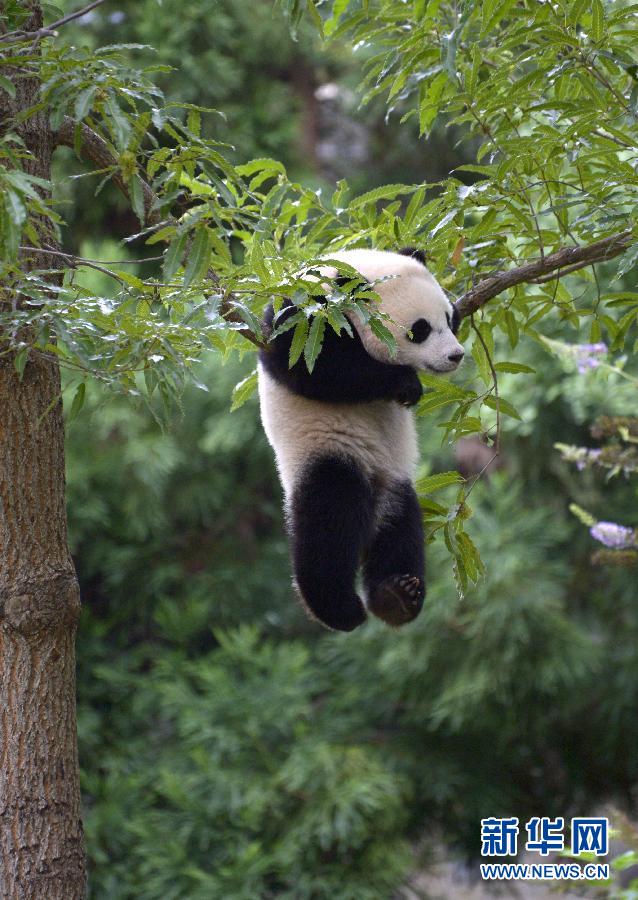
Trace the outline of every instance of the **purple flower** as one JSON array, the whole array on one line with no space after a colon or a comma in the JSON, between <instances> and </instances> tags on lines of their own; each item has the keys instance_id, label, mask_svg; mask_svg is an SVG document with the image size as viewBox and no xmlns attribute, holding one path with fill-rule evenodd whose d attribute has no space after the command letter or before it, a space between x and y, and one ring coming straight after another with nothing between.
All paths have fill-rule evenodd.
<instances>
[{"instance_id":1,"label":"purple flower","mask_svg":"<svg viewBox=\"0 0 638 900\"><path fill-rule=\"evenodd\" d=\"M584 470L589 463L597 461L600 457L601 451L600 449L592 448L593 449L582 448L579 452L579 456L576 462L577 469L580 471Z\"/></svg>"},{"instance_id":2,"label":"purple flower","mask_svg":"<svg viewBox=\"0 0 638 900\"><path fill-rule=\"evenodd\" d=\"M604 546L616 549L624 549L635 545L635 530L615 523L607 522L599 522L590 528L590 533L593 538L603 544Z\"/></svg>"},{"instance_id":3,"label":"purple flower","mask_svg":"<svg viewBox=\"0 0 638 900\"><path fill-rule=\"evenodd\" d=\"M579 344L573 345L573 350L575 355L578 371L581 374L600 365L601 359L608 353L608 346L603 342L591 344Z\"/></svg>"}]
</instances>

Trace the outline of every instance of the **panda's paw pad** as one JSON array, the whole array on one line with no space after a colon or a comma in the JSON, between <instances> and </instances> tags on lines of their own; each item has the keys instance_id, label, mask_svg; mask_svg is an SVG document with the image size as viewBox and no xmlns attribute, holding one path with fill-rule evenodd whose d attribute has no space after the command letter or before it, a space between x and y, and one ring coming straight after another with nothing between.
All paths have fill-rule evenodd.
<instances>
[{"instance_id":1,"label":"panda's paw pad","mask_svg":"<svg viewBox=\"0 0 638 900\"><path fill-rule=\"evenodd\" d=\"M396 585L403 592L410 603L416 603L422 600L423 587L420 579L415 576L405 575L396 577Z\"/></svg>"},{"instance_id":2,"label":"panda's paw pad","mask_svg":"<svg viewBox=\"0 0 638 900\"><path fill-rule=\"evenodd\" d=\"M387 623L394 626L405 624L416 618L422 608L425 594L425 585L419 577L412 575L406 574L389 577L378 586L369 601L369 608L372 613Z\"/></svg>"}]
</instances>

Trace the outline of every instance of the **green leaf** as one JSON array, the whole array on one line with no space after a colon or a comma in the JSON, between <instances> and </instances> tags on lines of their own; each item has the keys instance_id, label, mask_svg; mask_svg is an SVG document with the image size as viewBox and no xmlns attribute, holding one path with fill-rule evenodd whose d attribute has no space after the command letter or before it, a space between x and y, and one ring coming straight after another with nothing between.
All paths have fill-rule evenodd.
<instances>
[{"instance_id":1,"label":"green leaf","mask_svg":"<svg viewBox=\"0 0 638 900\"><path fill-rule=\"evenodd\" d=\"M463 531L459 531L456 536L457 540L457 547L464 567L470 580L476 583L485 570L484 565L478 550L467 533Z\"/></svg>"},{"instance_id":2,"label":"green leaf","mask_svg":"<svg viewBox=\"0 0 638 900\"><path fill-rule=\"evenodd\" d=\"M465 87L467 92L472 96L474 95L478 81L478 76L481 60L482 58L480 49L478 45L474 45L472 52L472 66L466 75L466 83Z\"/></svg>"},{"instance_id":3,"label":"green leaf","mask_svg":"<svg viewBox=\"0 0 638 900\"><path fill-rule=\"evenodd\" d=\"M523 364L507 361L503 361L501 362L495 363L494 367L497 372L503 372L515 374L520 373L533 374L537 373L535 369L529 366Z\"/></svg>"},{"instance_id":4,"label":"green leaf","mask_svg":"<svg viewBox=\"0 0 638 900\"><path fill-rule=\"evenodd\" d=\"M445 393L432 392L423 396L419 402L417 408L417 415L422 416L451 403L458 402L459 397Z\"/></svg>"},{"instance_id":5,"label":"green leaf","mask_svg":"<svg viewBox=\"0 0 638 900\"><path fill-rule=\"evenodd\" d=\"M150 290L144 282L143 280L129 272L119 269L113 269L114 274L126 284L142 292Z\"/></svg>"},{"instance_id":6,"label":"green leaf","mask_svg":"<svg viewBox=\"0 0 638 900\"><path fill-rule=\"evenodd\" d=\"M128 185L129 195L133 209L138 218L141 227L144 227L145 217L144 197L140 179L137 175L133 175L130 179Z\"/></svg>"},{"instance_id":7,"label":"green leaf","mask_svg":"<svg viewBox=\"0 0 638 900\"><path fill-rule=\"evenodd\" d=\"M570 504L569 508L572 513L582 523L588 527L591 527L595 525L597 521L590 513L575 504Z\"/></svg>"},{"instance_id":8,"label":"green leaf","mask_svg":"<svg viewBox=\"0 0 638 900\"><path fill-rule=\"evenodd\" d=\"M304 348L304 356L308 370L311 373L322 346L325 330L326 321L324 317L319 315L315 315L312 320L309 335Z\"/></svg>"},{"instance_id":9,"label":"green leaf","mask_svg":"<svg viewBox=\"0 0 638 900\"><path fill-rule=\"evenodd\" d=\"M166 252L163 267L163 277L165 282L170 282L172 278L180 266L188 237L187 233L176 233L171 242Z\"/></svg>"},{"instance_id":10,"label":"green leaf","mask_svg":"<svg viewBox=\"0 0 638 900\"><path fill-rule=\"evenodd\" d=\"M118 104L116 99L111 93L107 100L107 107L110 119L109 123L118 148L125 149L128 143L131 131L131 124L127 117Z\"/></svg>"},{"instance_id":11,"label":"green leaf","mask_svg":"<svg viewBox=\"0 0 638 900\"><path fill-rule=\"evenodd\" d=\"M492 395L488 395L483 401L485 405L499 412L507 415L518 420L522 420L522 418L513 405L504 399L500 397L498 399Z\"/></svg>"},{"instance_id":12,"label":"green leaf","mask_svg":"<svg viewBox=\"0 0 638 900\"><path fill-rule=\"evenodd\" d=\"M517 346L519 339L519 331L518 324L515 314L510 310L506 310L504 316L506 329L509 339L511 348L513 349Z\"/></svg>"},{"instance_id":13,"label":"green leaf","mask_svg":"<svg viewBox=\"0 0 638 900\"><path fill-rule=\"evenodd\" d=\"M575 0L570 4L569 11L569 20L572 25L578 24L582 15L586 10L588 6L588 0Z\"/></svg>"},{"instance_id":14,"label":"green leaf","mask_svg":"<svg viewBox=\"0 0 638 900\"><path fill-rule=\"evenodd\" d=\"M391 356L396 354L396 341L394 336L383 322L378 317L372 316L369 322L370 329L377 338L383 342L390 352Z\"/></svg>"},{"instance_id":15,"label":"green leaf","mask_svg":"<svg viewBox=\"0 0 638 900\"><path fill-rule=\"evenodd\" d=\"M460 473L453 471L448 472L439 473L418 479L416 483L416 489L418 493L423 493L427 494L432 493L450 485L462 483L464 480Z\"/></svg>"},{"instance_id":16,"label":"green leaf","mask_svg":"<svg viewBox=\"0 0 638 900\"><path fill-rule=\"evenodd\" d=\"M424 515L431 517L447 517L447 508L440 504L421 494L419 494L419 505Z\"/></svg>"},{"instance_id":17,"label":"green leaf","mask_svg":"<svg viewBox=\"0 0 638 900\"><path fill-rule=\"evenodd\" d=\"M299 359L304 348L308 334L308 320L304 318L296 325L289 353L289 367L292 367Z\"/></svg>"},{"instance_id":18,"label":"green leaf","mask_svg":"<svg viewBox=\"0 0 638 900\"><path fill-rule=\"evenodd\" d=\"M492 374L488 357L484 347L480 339L476 337L472 345L472 355L477 365L479 374L483 382L488 386L492 384Z\"/></svg>"},{"instance_id":19,"label":"green leaf","mask_svg":"<svg viewBox=\"0 0 638 900\"><path fill-rule=\"evenodd\" d=\"M231 411L232 412L244 405L247 400L252 396L257 387L258 381L257 371L255 370L237 384L233 390L232 396Z\"/></svg>"},{"instance_id":20,"label":"green leaf","mask_svg":"<svg viewBox=\"0 0 638 900\"><path fill-rule=\"evenodd\" d=\"M84 404L86 389L86 385L84 381L78 385L76 390L68 417L69 422L73 421L78 415Z\"/></svg>"},{"instance_id":21,"label":"green leaf","mask_svg":"<svg viewBox=\"0 0 638 900\"><path fill-rule=\"evenodd\" d=\"M196 230L196 234L189 252L184 274L184 286L187 287L194 281L199 281L205 274L209 265L210 245L209 233L207 227L203 226Z\"/></svg>"},{"instance_id":22,"label":"green leaf","mask_svg":"<svg viewBox=\"0 0 638 900\"><path fill-rule=\"evenodd\" d=\"M85 118L92 107L93 100L96 94L98 87L97 85L92 85L79 93L76 99L74 111L75 120L79 122Z\"/></svg>"},{"instance_id":23,"label":"green leaf","mask_svg":"<svg viewBox=\"0 0 638 900\"><path fill-rule=\"evenodd\" d=\"M286 170L283 164L276 160L269 158L257 158L236 167L236 172L242 176L251 176L259 172L268 172L274 175L278 174L285 175Z\"/></svg>"},{"instance_id":24,"label":"green leaf","mask_svg":"<svg viewBox=\"0 0 638 900\"><path fill-rule=\"evenodd\" d=\"M604 8L601 0L592 0L592 23L591 36L594 42L598 43L603 39L605 30L604 19Z\"/></svg>"},{"instance_id":25,"label":"green leaf","mask_svg":"<svg viewBox=\"0 0 638 900\"><path fill-rule=\"evenodd\" d=\"M436 118L440 110L440 101L443 93L448 82L448 73L445 71L441 71L430 81L429 86L425 81L420 92L419 111L419 123L420 135L424 135L428 133L430 127Z\"/></svg>"},{"instance_id":26,"label":"green leaf","mask_svg":"<svg viewBox=\"0 0 638 900\"><path fill-rule=\"evenodd\" d=\"M0 75L0 89L4 90L11 98L15 98L16 94L15 86L12 81L8 78L4 76Z\"/></svg>"},{"instance_id":27,"label":"green leaf","mask_svg":"<svg viewBox=\"0 0 638 900\"><path fill-rule=\"evenodd\" d=\"M327 315L329 324L331 325L336 334L340 334L342 330L345 330L348 335L352 337L353 333L351 323L340 309L328 306Z\"/></svg>"},{"instance_id":28,"label":"green leaf","mask_svg":"<svg viewBox=\"0 0 638 900\"><path fill-rule=\"evenodd\" d=\"M361 195L353 199L349 205L349 209L357 209L368 203L374 203L380 200L389 200L394 199L402 194L410 193L418 187L417 185L391 184L376 188Z\"/></svg>"},{"instance_id":29,"label":"green leaf","mask_svg":"<svg viewBox=\"0 0 638 900\"><path fill-rule=\"evenodd\" d=\"M14 357L14 367L21 381L23 377L28 358L29 347L21 347L16 353Z\"/></svg>"}]
</instances>

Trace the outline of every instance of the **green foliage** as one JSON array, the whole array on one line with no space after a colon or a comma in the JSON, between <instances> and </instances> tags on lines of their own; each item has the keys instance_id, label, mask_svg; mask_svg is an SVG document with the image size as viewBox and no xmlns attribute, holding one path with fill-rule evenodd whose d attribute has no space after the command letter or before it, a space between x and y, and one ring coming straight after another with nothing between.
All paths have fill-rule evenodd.
<instances>
[{"instance_id":1,"label":"green foliage","mask_svg":"<svg viewBox=\"0 0 638 900\"><path fill-rule=\"evenodd\" d=\"M521 816L582 812L636 777L636 643L638 631L633 578L588 567L589 542L566 508L577 483L567 466L552 470L551 442L558 429L576 443L590 412L580 406L598 372L578 376L535 345L525 362L538 371L537 379L506 372L503 377L524 382L518 401L525 421L506 426L507 471L475 487L469 499L475 514L464 523L486 562L485 578L459 598L444 546L430 546L428 596L422 615L410 628L394 633L372 623L351 636L324 635L307 621L292 593L276 480L269 449L257 422L254 397L229 417L230 386L249 376L250 361L222 366L213 358L195 377L209 389L186 388L182 412L163 433L149 410L90 385L83 413L69 425L68 467L71 535L86 600L79 639L80 737L92 890L95 898L194 896L372 897L389 897L421 861L406 852L407 843L437 834L474 854L480 818L494 808ZM424 505L454 498L463 487L431 421L421 420L424 461L418 485ZM587 500L619 519L632 503L619 480L590 488Z\"/></svg>"},{"instance_id":2,"label":"green foliage","mask_svg":"<svg viewBox=\"0 0 638 900\"><path fill-rule=\"evenodd\" d=\"M277 644L261 641L254 627L217 635L220 644L216 652L193 663L177 653L166 654L154 667L143 710L134 702L140 723L152 724L157 739L128 742L129 760L103 758L102 778L84 783L89 792L98 791L102 801L96 814L89 816L88 827L92 844L112 862L102 896L133 897L253 898L257 896L375 898L392 890L410 859L401 832L405 817L402 779L383 763L379 752L332 723L329 708L318 704L328 685L318 679L307 650L297 641ZM135 690L139 679L134 671L119 674L125 692ZM113 817L126 819L124 830L112 831Z\"/></svg>"},{"instance_id":3,"label":"green foliage","mask_svg":"<svg viewBox=\"0 0 638 900\"><path fill-rule=\"evenodd\" d=\"M58 128L70 116L75 155L82 153L82 124L91 127L111 156L92 173L100 204L114 182L127 188L129 213L114 231L128 249L84 244L79 260L30 252L74 216L67 206L80 162L61 164L53 196L26 172L19 114L7 126L0 148L0 215L3 292L0 323L22 377L35 353L55 353L65 369L71 537L86 599L79 642L80 734L92 892L96 898L389 898L418 860L407 849L435 831L451 844L475 853L479 818L496 810L521 816L583 812L637 781L638 621L633 578L589 567L590 538L567 510L571 498L615 521L629 521L636 501L621 479L578 478L551 450L555 440L582 447L585 423L600 411L626 416L635 400L634 360L637 314L634 246L618 261L511 288L461 325L470 358L453 382L423 376L424 396L417 410L424 454L418 489L430 539L428 600L419 621L398 634L372 624L346 638L318 634L293 600L275 473L254 405L254 346L264 305L291 296L298 305L291 358L315 364L327 326L340 333L358 315L393 349L373 294L347 265L336 268L351 281L319 307L317 269L342 247L424 245L433 270L453 297L498 272L557 250L635 228L637 122L634 8L622 2L427 3L422 0L279 4L298 32L299 44L283 39L281 18L268 3L179 3L120 3L138 45L95 48L112 37L108 17L76 30L76 47L52 38L13 42L0 61L0 93L13 101L17 66L42 82L38 106ZM320 51L323 83L339 64L362 65L366 98L404 120L383 133L382 154L402 160L380 186L376 174L319 188L314 174L300 178L292 111L300 102L290 85ZM439 182L404 164L405 134L419 129L435 156L435 129L447 126L471 158ZM501 447L506 469L483 484L455 475L448 444L467 436ZM577 348L584 340L608 343L612 356L596 372L578 373ZM8 3L4 15L9 30L24 24L24 4ZM329 50L310 45L313 30L329 37ZM149 205L139 175L158 198ZM454 168L446 150L441 171ZM86 198L83 216L98 204Z\"/></svg>"},{"instance_id":4,"label":"green foliage","mask_svg":"<svg viewBox=\"0 0 638 900\"><path fill-rule=\"evenodd\" d=\"M38 195L19 171L8 174L22 181L5 199L6 267L14 294L28 297L28 305L1 313L5 330L20 335L21 367L31 352L56 353L62 364L168 403L181 391L185 372L210 348L227 355L248 350L244 335L262 341L258 320L267 302L293 296L299 305L290 363L303 356L311 370L320 352L326 324L342 329L345 313L359 311L389 346L392 338L374 308L374 292L360 290L354 300L336 293L328 309L317 309L316 269L335 250L356 244L390 248L403 244L425 245L437 276L455 294L483 275L576 244L632 230L638 180L631 152L637 141L634 11L619 1L589 8L565 0L553 5L536 3L427 4L380 0L369 8L342 1L322 9L323 22L313 4L282 4L295 28L308 11L313 25L335 42L347 39L363 51L365 98L385 97L390 111L400 103L404 121L417 117L424 137L439 120L458 128L475 152L475 159L436 185L389 183L352 196L343 180L331 198L290 178L281 162L262 156L246 162L203 127L200 105L167 103L153 80L166 74L165 65L134 69L130 57L148 51L140 45L115 45L98 50L60 46L46 39L41 57L18 44L21 62L41 80L40 102L57 128L67 115L76 123L75 150L83 152L79 124L85 122L106 143L114 162L99 174L123 179L143 231L134 237L165 250L162 271L140 276L105 266L116 287L108 300L78 288L72 276L52 295L46 272L23 281L17 274L18 249ZM461 333L471 349L477 375L469 383L432 385L417 410L424 415L447 406L447 437L489 433L495 411L497 436L505 416L520 420L521 412L499 386L500 374L524 371L505 349L503 338L514 351L522 336L543 339L564 323L578 335L582 320L589 320L591 336L604 336L617 352L632 344L638 313L634 292L604 294L591 274L571 274L511 289L506 303L493 302ZM461 587L481 573L480 563L456 516L454 528L441 529L456 559ZM138 173L148 181L156 198L147 209ZM616 269L621 274L633 267L633 245ZM10 217L6 203L13 204L20 215ZM339 273L357 276L340 264ZM30 243L39 243L31 227Z\"/></svg>"}]
</instances>

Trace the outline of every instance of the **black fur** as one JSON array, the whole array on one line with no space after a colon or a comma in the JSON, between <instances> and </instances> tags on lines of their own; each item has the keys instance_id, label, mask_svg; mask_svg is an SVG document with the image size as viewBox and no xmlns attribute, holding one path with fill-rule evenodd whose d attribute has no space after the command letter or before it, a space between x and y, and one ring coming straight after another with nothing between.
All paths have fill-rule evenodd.
<instances>
[{"instance_id":1,"label":"black fur","mask_svg":"<svg viewBox=\"0 0 638 900\"><path fill-rule=\"evenodd\" d=\"M325 332L323 345L311 374L308 370L303 356L289 369L289 354L294 332L293 328L278 335L260 354L260 360L265 370L275 379L294 393L310 399L330 402L363 403L381 399L394 400L407 406L416 404L422 396L422 388L414 367L376 361L368 354L355 328L352 328L352 337L343 330L338 336L329 325ZM277 317L276 325L280 325L298 310L290 301L286 301ZM273 329L274 310L271 304L266 311L264 324L267 333Z\"/></svg>"},{"instance_id":2,"label":"black fur","mask_svg":"<svg viewBox=\"0 0 638 900\"><path fill-rule=\"evenodd\" d=\"M413 620L421 610L425 594L425 558L422 516L417 496L411 482L402 482L394 488L390 512L386 513L367 551L363 566L364 582L369 599L369 610L391 625L400 625Z\"/></svg>"},{"instance_id":3,"label":"black fur","mask_svg":"<svg viewBox=\"0 0 638 900\"><path fill-rule=\"evenodd\" d=\"M366 620L365 609L355 590L355 578L361 555L371 528L373 513L373 494L370 484L356 464L348 458L324 456L311 463L295 488L292 498L289 521L294 575L301 594L310 611L321 622L334 630L351 631Z\"/></svg>"},{"instance_id":4,"label":"black fur","mask_svg":"<svg viewBox=\"0 0 638 900\"><path fill-rule=\"evenodd\" d=\"M417 616L423 604L424 592L424 543L420 511L415 492L409 482L396 485L390 512L375 529L375 511L380 498L378 486L371 483L354 460L345 456L324 455L311 462L294 490L289 515L293 569L300 592L312 615L330 628L341 631L351 631L366 620L366 610L355 589L356 573L362 561L365 587L370 598L370 611L392 625L404 624Z\"/></svg>"},{"instance_id":5,"label":"black fur","mask_svg":"<svg viewBox=\"0 0 638 900\"><path fill-rule=\"evenodd\" d=\"M410 257L415 259L425 266L426 264L426 254L423 250L413 247L404 247L397 252L402 255Z\"/></svg>"},{"instance_id":6,"label":"black fur","mask_svg":"<svg viewBox=\"0 0 638 900\"><path fill-rule=\"evenodd\" d=\"M461 318L456 304L452 304L453 310L451 322L450 326L452 331L454 335L456 335L460 326Z\"/></svg>"},{"instance_id":7,"label":"black fur","mask_svg":"<svg viewBox=\"0 0 638 900\"><path fill-rule=\"evenodd\" d=\"M431 333L432 329L428 321L424 318L420 318L413 323L411 327L411 335L410 340L415 343L423 343Z\"/></svg>"}]
</instances>

